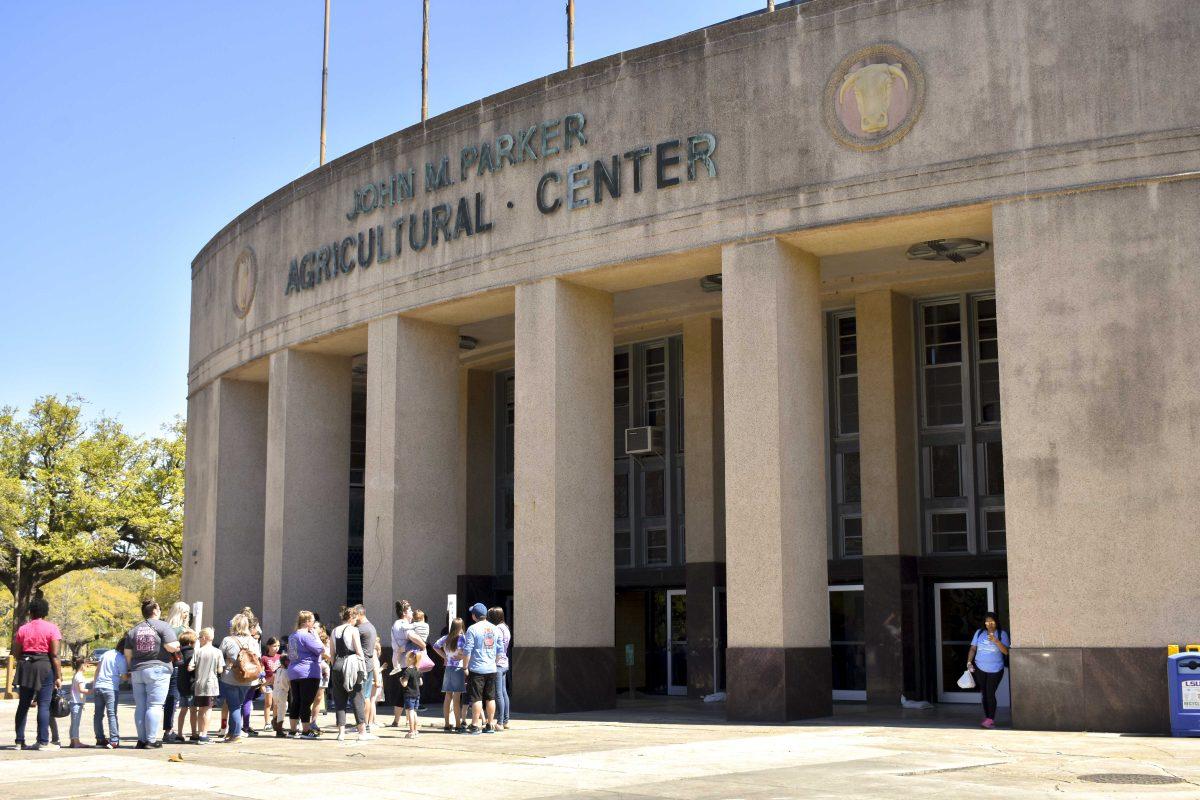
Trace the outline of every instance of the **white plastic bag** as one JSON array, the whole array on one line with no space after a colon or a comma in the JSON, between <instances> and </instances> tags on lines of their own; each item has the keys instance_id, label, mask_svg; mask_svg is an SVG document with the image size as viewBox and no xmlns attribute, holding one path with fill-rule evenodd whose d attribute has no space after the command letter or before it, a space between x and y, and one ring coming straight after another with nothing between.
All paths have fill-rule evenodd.
<instances>
[{"instance_id":1,"label":"white plastic bag","mask_svg":"<svg viewBox=\"0 0 1200 800\"><path fill-rule=\"evenodd\" d=\"M957 681L958 686L963 689L973 689L977 687L971 672L967 669Z\"/></svg>"}]
</instances>

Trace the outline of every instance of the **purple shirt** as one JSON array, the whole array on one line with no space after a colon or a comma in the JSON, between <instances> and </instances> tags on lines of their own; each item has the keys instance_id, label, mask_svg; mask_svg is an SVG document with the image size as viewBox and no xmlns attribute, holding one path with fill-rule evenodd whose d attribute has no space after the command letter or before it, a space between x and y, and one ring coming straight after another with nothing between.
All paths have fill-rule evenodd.
<instances>
[{"instance_id":1,"label":"purple shirt","mask_svg":"<svg viewBox=\"0 0 1200 800\"><path fill-rule=\"evenodd\" d=\"M288 650L289 664L287 671L290 680L296 680L321 677L321 656L326 652L317 634L307 630L297 630L288 637Z\"/></svg>"}]
</instances>

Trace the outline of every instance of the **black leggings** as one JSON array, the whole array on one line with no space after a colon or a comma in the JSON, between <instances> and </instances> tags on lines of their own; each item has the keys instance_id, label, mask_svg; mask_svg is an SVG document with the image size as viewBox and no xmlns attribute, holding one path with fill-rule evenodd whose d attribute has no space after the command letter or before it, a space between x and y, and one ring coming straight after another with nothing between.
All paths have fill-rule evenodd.
<instances>
[{"instance_id":1,"label":"black leggings","mask_svg":"<svg viewBox=\"0 0 1200 800\"><path fill-rule=\"evenodd\" d=\"M353 712L356 725L362 724L365 719L365 703L362 691L362 679L357 683L349 693L344 688L344 672L336 666L331 670L331 675L329 688L334 705L336 724L340 727L345 726L347 700L352 701Z\"/></svg>"},{"instance_id":2,"label":"black leggings","mask_svg":"<svg viewBox=\"0 0 1200 800\"><path fill-rule=\"evenodd\" d=\"M320 679L316 678L291 679L288 701L288 716L291 721L299 720L307 724L311 721L311 708L319 687Z\"/></svg>"},{"instance_id":3,"label":"black leggings","mask_svg":"<svg viewBox=\"0 0 1200 800\"><path fill-rule=\"evenodd\" d=\"M994 673L987 672L977 668L975 674L981 693L982 704L985 717L991 719L995 718L997 706L996 693L1004 675L1004 668Z\"/></svg>"}]
</instances>

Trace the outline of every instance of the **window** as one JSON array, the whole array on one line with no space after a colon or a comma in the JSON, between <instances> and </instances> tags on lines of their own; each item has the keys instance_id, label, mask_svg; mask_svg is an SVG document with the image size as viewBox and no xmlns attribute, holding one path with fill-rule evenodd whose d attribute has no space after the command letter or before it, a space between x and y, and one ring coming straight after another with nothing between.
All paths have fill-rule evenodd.
<instances>
[{"instance_id":1,"label":"window","mask_svg":"<svg viewBox=\"0 0 1200 800\"><path fill-rule=\"evenodd\" d=\"M514 566L514 546L513 542L515 522L514 514L515 377L513 371L497 372L495 387L496 405L496 473L494 519L495 561L497 574L512 573Z\"/></svg>"},{"instance_id":2,"label":"window","mask_svg":"<svg viewBox=\"0 0 1200 800\"><path fill-rule=\"evenodd\" d=\"M995 297L988 294L942 298L918 303L916 314L920 411L921 492L926 551L941 554L1003 552L1006 546L1003 509L1004 484L1000 408L998 339Z\"/></svg>"},{"instance_id":3,"label":"window","mask_svg":"<svg viewBox=\"0 0 1200 800\"><path fill-rule=\"evenodd\" d=\"M856 319L852 312L835 317L837 345L836 423L839 435L857 435L859 429L858 408L858 383Z\"/></svg>"},{"instance_id":4,"label":"window","mask_svg":"<svg viewBox=\"0 0 1200 800\"><path fill-rule=\"evenodd\" d=\"M831 508L829 516L832 528L831 554L835 558L858 558L862 557L861 474L859 435L857 336L856 319L853 309L830 314L827 327L829 350L828 356L830 373L829 398L830 417L829 424L830 436Z\"/></svg>"},{"instance_id":5,"label":"window","mask_svg":"<svg viewBox=\"0 0 1200 800\"><path fill-rule=\"evenodd\" d=\"M646 565L665 565L669 563L669 552L667 532L664 528L648 528L646 532Z\"/></svg>"}]
</instances>

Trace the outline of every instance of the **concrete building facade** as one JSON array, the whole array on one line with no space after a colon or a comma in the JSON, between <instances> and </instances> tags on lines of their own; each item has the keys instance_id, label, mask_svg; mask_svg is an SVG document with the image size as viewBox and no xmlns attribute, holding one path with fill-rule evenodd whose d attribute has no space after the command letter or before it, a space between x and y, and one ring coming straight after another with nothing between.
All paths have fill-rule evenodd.
<instances>
[{"instance_id":1,"label":"concrete building facade","mask_svg":"<svg viewBox=\"0 0 1200 800\"><path fill-rule=\"evenodd\" d=\"M1200 10L1192 2L815 0L745 17L557 73L410 127L330 162L265 198L224 227L193 261L184 591L223 620L244 604L262 609L265 630L286 633L301 607L332 617L339 603L364 601L379 625L401 596L426 610L435 630L447 621L447 596L505 606L514 630L512 685L516 709L551 712L611 706L625 688L697 696L725 690L731 719L776 720L828 715L834 700L896 704L902 695L939 702L975 702L954 683L984 611L999 611L1014 643L1001 696L1018 727L1123 731L1166 730L1165 645L1199 639L1200 590L1188 570L1200 557L1200 490L1191 473L1200 439L1200 275L1198 83L1181 78L1200 66Z\"/></svg>"}]
</instances>

